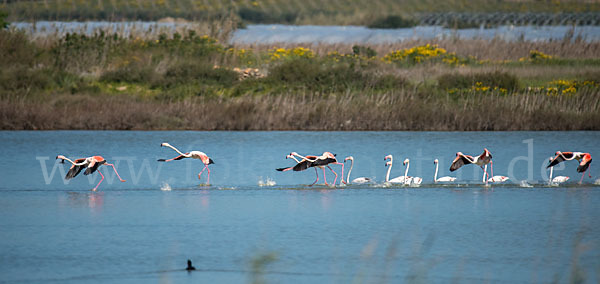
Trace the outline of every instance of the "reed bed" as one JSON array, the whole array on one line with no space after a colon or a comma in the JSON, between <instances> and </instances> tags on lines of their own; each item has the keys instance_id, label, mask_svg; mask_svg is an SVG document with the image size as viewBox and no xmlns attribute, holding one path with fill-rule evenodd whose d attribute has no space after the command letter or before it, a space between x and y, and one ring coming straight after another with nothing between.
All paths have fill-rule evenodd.
<instances>
[{"instance_id":1,"label":"reed bed","mask_svg":"<svg viewBox=\"0 0 600 284\"><path fill-rule=\"evenodd\" d=\"M582 92L578 97L554 97L542 95L535 91L505 95L496 94L480 95L469 92L455 96L440 97L408 89L382 94L371 95L359 94L343 94L325 97L307 93L260 96L247 96L226 99L210 98L194 98L163 103L151 101L140 101L125 97L102 98L84 95L62 95L47 101L34 101L23 99L5 98L0 101L1 130L97 129L102 130L325 130L416 130L439 131L514 130L600 130L600 96L595 92Z\"/></svg>"}]
</instances>

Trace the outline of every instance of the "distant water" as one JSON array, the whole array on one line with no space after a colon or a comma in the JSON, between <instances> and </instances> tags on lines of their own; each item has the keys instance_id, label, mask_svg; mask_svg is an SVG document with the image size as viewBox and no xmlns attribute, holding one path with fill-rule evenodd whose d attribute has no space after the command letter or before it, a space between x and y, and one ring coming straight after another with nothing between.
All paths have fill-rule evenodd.
<instances>
[{"instance_id":1,"label":"distant water","mask_svg":"<svg viewBox=\"0 0 600 284\"><path fill-rule=\"evenodd\" d=\"M56 131L23 132L0 132L0 281L1 282L74 282L101 283L123 281L134 283L163 282L244 283L253 280L252 260L266 254L274 254L276 258L262 276L268 283L429 282L465 282L526 283L569 282L576 273L592 284L600 281L600 186L595 184L600 167L593 162L591 168L593 178L585 177L583 185L577 185L576 162L563 163L555 168L555 174L571 176L569 183L562 186L547 186L545 165L556 150L589 151L594 158L600 156L600 132L314 132ZM307 154L336 153L338 160L353 154L355 162L351 178L362 176L374 178L375 184L337 187L306 186L314 181L315 171L277 172L274 168L294 165L293 161L284 157L291 151ZM106 177L98 192L89 191L101 179L98 174L78 176L66 184L63 177L69 166L55 162L56 154L80 157L100 154L115 164L125 183L117 182L111 168L100 167ZM474 166L466 166L451 174L447 169L456 151L478 155L485 146L493 153L495 175L510 175L510 183L486 187L481 184L482 170ZM183 151L198 150L206 152L216 163L210 166L212 186L202 186L196 175L203 167L197 159L159 163L155 159L176 157L174 150L158 146L167 141ZM393 178L403 173L402 159L411 158L409 174L422 177L425 184L417 188L387 185L383 183L386 171L383 156L394 154ZM440 160L440 175L456 176L460 181L447 185L433 185L434 157ZM189 274L183 270L189 257L198 270ZM328 182L334 178L328 169ZM340 174L340 166L331 167Z\"/></svg>"},{"instance_id":2,"label":"distant water","mask_svg":"<svg viewBox=\"0 0 600 284\"><path fill-rule=\"evenodd\" d=\"M579 37L586 41L600 41L600 26L503 26L487 29L480 28L455 30L437 26L420 26L411 28L391 29L371 29L361 26L319 26L307 25L303 26L281 25L249 25L244 29L236 30L229 43L236 44L306 43L326 43L330 44L341 43L351 44L358 43L379 44L401 42L406 40L455 38L468 39L491 39L495 38L508 41L524 40L529 41L540 41L561 40L568 35ZM178 28L191 28L193 23L151 22L55 22L41 21L34 24L22 22L12 23L13 27L24 30L36 36L51 34L64 34L68 32L73 32L91 34L99 30L119 33L126 36L136 32L144 33L149 30L151 34L156 35L162 32L169 33L173 32Z\"/></svg>"}]
</instances>

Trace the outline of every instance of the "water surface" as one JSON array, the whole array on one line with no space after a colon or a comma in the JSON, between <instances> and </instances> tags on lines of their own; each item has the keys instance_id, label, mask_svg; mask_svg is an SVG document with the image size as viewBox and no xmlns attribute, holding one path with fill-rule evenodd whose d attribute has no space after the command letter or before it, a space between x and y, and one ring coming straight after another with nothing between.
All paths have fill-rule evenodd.
<instances>
[{"instance_id":1,"label":"water surface","mask_svg":"<svg viewBox=\"0 0 600 284\"><path fill-rule=\"evenodd\" d=\"M577 184L576 162L564 163L556 167L555 173L572 177L568 184L556 187L546 186L546 159L557 150L586 151L597 157L600 132L187 132L50 131L46 132L1 132L0 178L0 271L3 282L75 282L98 283L118 280L136 283L159 282L250 282L253 278L252 260L266 254L276 255L277 259L265 267L266 282L334 283L423 281L432 282L491 282L508 283L570 281L575 276L583 276L589 282L597 282L600 265L600 206L600 186L594 185L598 172L594 162L591 167L592 179L586 176L582 185ZM276 172L274 168L294 165L285 155L292 151L305 154L336 153L339 159L352 154L356 160L351 177L366 176L375 179L375 184L329 188L323 185L308 187L314 180L315 172ZM68 167L53 160L57 154L78 157L100 154L116 165L125 183L117 182L110 168L100 167L106 178L97 193L90 191L101 178L96 174L77 177L66 184L63 177ZM456 151L478 155L485 145L494 155L494 173L511 176L510 183L486 187L481 182L481 169L468 165L451 174L447 169ZM198 150L206 152L216 162L211 167L211 187L196 177L202 166L198 160L184 160L158 164L155 159L176 157L175 151L159 146L161 142L169 142L183 151ZM393 177L403 174L402 159L411 158L410 174L424 178L422 187L387 186L383 182L386 170L383 159L386 154L394 155ZM433 158L439 159L441 174L459 177L459 182L448 185L433 185ZM182 270L189 257L199 271L188 273ZM259 186L259 181L274 180L275 186Z\"/></svg>"},{"instance_id":2,"label":"water surface","mask_svg":"<svg viewBox=\"0 0 600 284\"><path fill-rule=\"evenodd\" d=\"M395 43L410 40L422 40L451 38L470 39L496 39L510 41L543 41L562 40L567 36L571 38L579 37L581 40L591 42L600 40L600 26L501 26L490 28L451 29L438 26L419 26L410 28L388 29L372 29L362 26L345 26L287 25L273 24L271 25L249 25L244 29L239 29L234 32L230 40L230 44L262 44L285 43L301 43L354 44L358 43L367 44L384 44ZM174 22L97 22L93 21L85 22L67 22L39 21L34 24L25 22L15 22L10 25L16 28L23 30L35 36L42 36L54 34L63 35L67 33L82 33L90 35L101 30L110 33L118 33L124 36L134 35L155 36L161 33L172 33L177 30L193 28L195 23L189 22L180 23Z\"/></svg>"}]
</instances>

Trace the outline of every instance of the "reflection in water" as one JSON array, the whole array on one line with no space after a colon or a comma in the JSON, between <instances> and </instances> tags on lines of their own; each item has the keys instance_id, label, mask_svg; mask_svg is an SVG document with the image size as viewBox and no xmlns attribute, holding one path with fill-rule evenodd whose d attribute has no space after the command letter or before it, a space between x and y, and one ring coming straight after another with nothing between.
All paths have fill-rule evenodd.
<instances>
[{"instance_id":1,"label":"reflection in water","mask_svg":"<svg viewBox=\"0 0 600 284\"><path fill-rule=\"evenodd\" d=\"M210 206L210 191L208 190L202 190L200 191L201 197L201 204L203 209L208 210Z\"/></svg>"},{"instance_id":2,"label":"reflection in water","mask_svg":"<svg viewBox=\"0 0 600 284\"><path fill-rule=\"evenodd\" d=\"M103 206L104 200L103 201L104 196L104 192L84 192L86 193L78 192L67 192L68 197L67 200L69 207L87 207L96 211L101 210Z\"/></svg>"}]
</instances>

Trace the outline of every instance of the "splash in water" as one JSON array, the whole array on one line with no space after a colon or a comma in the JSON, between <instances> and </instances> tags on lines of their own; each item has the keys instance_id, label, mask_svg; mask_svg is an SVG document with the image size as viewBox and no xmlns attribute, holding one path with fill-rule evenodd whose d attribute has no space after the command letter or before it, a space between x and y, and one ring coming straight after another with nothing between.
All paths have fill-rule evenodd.
<instances>
[{"instance_id":1,"label":"splash in water","mask_svg":"<svg viewBox=\"0 0 600 284\"><path fill-rule=\"evenodd\" d=\"M171 191L172 189L168 183L164 182L161 186L160 190L161 189L163 191Z\"/></svg>"},{"instance_id":2,"label":"splash in water","mask_svg":"<svg viewBox=\"0 0 600 284\"><path fill-rule=\"evenodd\" d=\"M258 182L258 185L262 187L267 186L275 186L276 184L276 182L267 176L266 180L263 180L261 176Z\"/></svg>"},{"instance_id":3,"label":"splash in water","mask_svg":"<svg viewBox=\"0 0 600 284\"><path fill-rule=\"evenodd\" d=\"M526 180L522 180L520 183L520 187L528 188L532 188L533 186L534 185L530 185Z\"/></svg>"}]
</instances>

